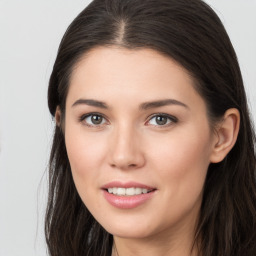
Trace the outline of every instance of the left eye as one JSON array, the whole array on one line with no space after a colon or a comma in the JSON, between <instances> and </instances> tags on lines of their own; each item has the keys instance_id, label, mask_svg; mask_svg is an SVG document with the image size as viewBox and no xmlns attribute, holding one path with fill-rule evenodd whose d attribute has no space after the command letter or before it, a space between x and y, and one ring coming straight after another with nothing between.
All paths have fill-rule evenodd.
<instances>
[{"instance_id":1,"label":"left eye","mask_svg":"<svg viewBox=\"0 0 256 256\"><path fill-rule=\"evenodd\" d=\"M91 114L89 115L88 115L82 118L82 122L83 120L87 125L92 126L96 126L104 124L107 122L105 118L103 116L96 114Z\"/></svg>"},{"instance_id":2,"label":"left eye","mask_svg":"<svg viewBox=\"0 0 256 256\"><path fill-rule=\"evenodd\" d=\"M151 117L149 121L147 122L149 125L162 126L167 125L173 122L176 123L177 121L178 120L173 117L165 115L156 115L152 117Z\"/></svg>"}]
</instances>

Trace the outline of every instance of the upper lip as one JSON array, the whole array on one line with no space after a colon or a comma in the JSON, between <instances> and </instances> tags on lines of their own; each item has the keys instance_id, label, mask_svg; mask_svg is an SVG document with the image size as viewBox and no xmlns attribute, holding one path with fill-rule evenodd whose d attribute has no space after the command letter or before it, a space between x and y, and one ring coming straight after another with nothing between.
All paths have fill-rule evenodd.
<instances>
[{"instance_id":1,"label":"upper lip","mask_svg":"<svg viewBox=\"0 0 256 256\"><path fill-rule=\"evenodd\" d=\"M102 189L115 188L113 187L124 188L132 188L130 187L139 188L144 188L149 190L153 190L157 189L151 186L136 182L132 181L127 182L117 181L113 181L111 182L110 182L102 186Z\"/></svg>"}]
</instances>

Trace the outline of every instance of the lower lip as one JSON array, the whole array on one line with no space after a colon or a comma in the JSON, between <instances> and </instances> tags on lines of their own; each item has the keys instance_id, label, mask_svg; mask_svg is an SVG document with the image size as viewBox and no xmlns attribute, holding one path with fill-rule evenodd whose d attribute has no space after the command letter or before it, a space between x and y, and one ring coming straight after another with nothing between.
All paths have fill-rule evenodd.
<instances>
[{"instance_id":1,"label":"lower lip","mask_svg":"<svg viewBox=\"0 0 256 256\"><path fill-rule=\"evenodd\" d=\"M131 196L119 196L109 193L105 190L103 190L103 193L105 198L112 206L123 209L129 209L134 208L140 205L141 205L151 198L154 194L155 191L149 192L149 193Z\"/></svg>"}]
</instances>

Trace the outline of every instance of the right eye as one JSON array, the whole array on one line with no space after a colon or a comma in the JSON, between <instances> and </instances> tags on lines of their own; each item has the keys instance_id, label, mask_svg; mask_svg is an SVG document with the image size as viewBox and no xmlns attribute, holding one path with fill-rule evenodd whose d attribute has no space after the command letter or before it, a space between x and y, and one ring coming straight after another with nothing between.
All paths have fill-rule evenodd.
<instances>
[{"instance_id":1,"label":"right eye","mask_svg":"<svg viewBox=\"0 0 256 256\"><path fill-rule=\"evenodd\" d=\"M99 126L103 125L107 123L107 121L102 115L98 114L89 114L82 116L80 119L81 122L85 123L85 125L90 126Z\"/></svg>"}]
</instances>

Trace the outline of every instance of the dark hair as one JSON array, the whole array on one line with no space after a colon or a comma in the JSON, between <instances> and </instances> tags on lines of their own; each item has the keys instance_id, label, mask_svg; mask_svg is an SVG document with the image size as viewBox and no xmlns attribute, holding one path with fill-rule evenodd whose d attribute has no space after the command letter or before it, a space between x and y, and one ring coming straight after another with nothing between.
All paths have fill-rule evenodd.
<instances>
[{"instance_id":1,"label":"dark hair","mask_svg":"<svg viewBox=\"0 0 256 256\"><path fill-rule=\"evenodd\" d=\"M50 112L54 116L58 105L65 116L65 103L69 85L69 79L75 65L86 52L98 46L109 46L116 45L130 49L150 48L172 58L186 69L196 82L195 88L206 102L209 118L212 123L220 119L228 108L235 108L239 110L241 119L240 128L236 144L222 162L215 164L210 164L205 182L203 198L195 239L195 243L199 246L200 252L203 256L256 256L256 174L255 135L250 120L242 78L236 55L229 38L219 18L207 4L200 0L94 0L88 7L81 12L68 28L61 42L50 79L48 93L48 103ZM73 181L69 161L67 155L63 133L60 127L56 125L49 166L49 195L45 226L46 238L50 255L55 256L79 256L83 255L94 256L110 256L114 239L94 218L80 199Z\"/></svg>"}]
</instances>

